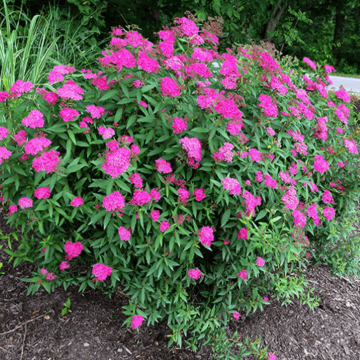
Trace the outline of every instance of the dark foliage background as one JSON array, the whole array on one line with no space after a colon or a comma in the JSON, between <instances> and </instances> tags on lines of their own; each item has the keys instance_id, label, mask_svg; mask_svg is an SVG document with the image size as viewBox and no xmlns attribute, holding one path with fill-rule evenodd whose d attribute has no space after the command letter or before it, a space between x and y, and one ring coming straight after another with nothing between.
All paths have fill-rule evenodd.
<instances>
[{"instance_id":1,"label":"dark foliage background","mask_svg":"<svg viewBox=\"0 0 360 360\"><path fill-rule=\"evenodd\" d=\"M147 37L154 40L153 32L163 26L171 26L171 19L175 16L183 16L185 11L190 10L199 20L206 20L208 16L221 16L224 20L224 37L221 42L221 51L235 43L247 44L253 41L257 43L261 40L275 43L277 49L284 53L296 56L300 58L306 56L319 63L334 65L338 71L350 74L360 73L360 65L358 60L360 53L360 0L196 0L184 0L180 1L170 0L62 0L52 3L60 8L59 25L71 22L75 25L81 23L85 31L91 31L94 35L87 40L90 45L107 37L111 26L136 24L142 29L142 33ZM50 8L48 0L6 0L9 6L22 7L30 17L41 12L46 16Z\"/></svg>"}]
</instances>

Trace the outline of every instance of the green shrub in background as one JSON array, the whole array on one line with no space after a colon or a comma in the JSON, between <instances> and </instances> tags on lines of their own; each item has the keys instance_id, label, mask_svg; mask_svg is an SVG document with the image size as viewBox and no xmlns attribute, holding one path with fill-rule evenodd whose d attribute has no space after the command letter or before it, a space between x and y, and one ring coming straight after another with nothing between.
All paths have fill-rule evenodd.
<instances>
[{"instance_id":1,"label":"green shrub in background","mask_svg":"<svg viewBox=\"0 0 360 360\"><path fill-rule=\"evenodd\" d=\"M4 0L2 9L0 13L2 20L0 24L0 91L9 90L10 86L18 79L32 82L36 87L48 82L46 78L48 73L54 65L68 63L78 67L92 66L101 52L99 45L95 40L91 47L86 41L93 33L85 28L83 23L72 24L70 20L66 21L62 12L57 7L50 7L47 16L36 15L30 20L22 10L10 10L8 6Z\"/></svg>"},{"instance_id":2,"label":"green shrub in background","mask_svg":"<svg viewBox=\"0 0 360 360\"><path fill-rule=\"evenodd\" d=\"M28 294L34 294L42 285L49 292L58 286L79 285L81 292L87 287L114 288L119 284L130 300L124 311L128 318L125 323L136 329L145 317L149 325L166 318L172 331L170 342L182 343L196 351L199 346L211 345L219 358L231 359L229 343L241 346L238 356L255 353L261 358L268 358L267 349L259 350L258 345L229 340L224 341L225 327L231 317L238 318L240 310L249 313L265 307L271 298L281 299L285 305L294 297L313 308L318 303L308 290L301 269L306 266L308 257L327 263L334 272L349 275L358 274L358 238L352 237L351 214L354 199L358 196L357 143L359 137L358 120L351 108L349 94L343 90L330 94L325 87L332 66L320 67L305 58L307 70L292 70L293 65L288 58L279 63L273 50L254 46L218 54L216 46L221 29L220 23L195 23L196 18L175 19L175 26L157 33L161 40L154 45L134 30L114 29L110 45L99 60L100 69L82 69L81 73L71 66L57 66L49 73L48 81L57 91L36 90L30 82L16 81L7 92L0 93L1 113L6 119L6 127L0 128L1 188L9 206L9 224L23 233L17 251L6 250L15 266L27 260L39 266L30 280ZM336 244L340 234L342 243Z\"/></svg>"}]
</instances>

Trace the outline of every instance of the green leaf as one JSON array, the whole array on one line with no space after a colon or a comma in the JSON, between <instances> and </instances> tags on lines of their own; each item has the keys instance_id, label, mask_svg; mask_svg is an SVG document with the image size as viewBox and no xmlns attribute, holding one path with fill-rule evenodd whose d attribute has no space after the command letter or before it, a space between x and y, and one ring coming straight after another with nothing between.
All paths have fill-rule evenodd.
<instances>
[{"instance_id":1,"label":"green leaf","mask_svg":"<svg viewBox=\"0 0 360 360\"><path fill-rule=\"evenodd\" d=\"M71 140L72 140L75 145L76 145L76 140L74 134L71 130L68 130L68 133Z\"/></svg>"},{"instance_id":2,"label":"green leaf","mask_svg":"<svg viewBox=\"0 0 360 360\"><path fill-rule=\"evenodd\" d=\"M205 133L210 131L211 130L203 127L197 127L192 129L191 128L191 132L196 132Z\"/></svg>"},{"instance_id":3,"label":"green leaf","mask_svg":"<svg viewBox=\"0 0 360 360\"><path fill-rule=\"evenodd\" d=\"M261 210L261 211L256 218L255 222L256 221L261 219L267 214L267 210L263 209L265 210Z\"/></svg>"},{"instance_id":4,"label":"green leaf","mask_svg":"<svg viewBox=\"0 0 360 360\"><path fill-rule=\"evenodd\" d=\"M147 85L142 87L141 90L143 93L148 91L154 88L155 86L156 88L156 84L151 84L153 85Z\"/></svg>"},{"instance_id":5,"label":"green leaf","mask_svg":"<svg viewBox=\"0 0 360 360\"><path fill-rule=\"evenodd\" d=\"M77 164L79 165L70 166L67 168L65 173L68 174L75 172L81 169L86 166L88 165L86 164Z\"/></svg>"},{"instance_id":6,"label":"green leaf","mask_svg":"<svg viewBox=\"0 0 360 360\"><path fill-rule=\"evenodd\" d=\"M118 91L114 89L107 91L101 96L100 101L102 101L106 100L110 98L114 98L117 94L117 99L118 97Z\"/></svg>"},{"instance_id":7,"label":"green leaf","mask_svg":"<svg viewBox=\"0 0 360 360\"><path fill-rule=\"evenodd\" d=\"M231 210L229 209L227 209L222 216L221 221L221 226L224 227L228 221L230 217L231 213Z\"/></svg>"}]
</instances>

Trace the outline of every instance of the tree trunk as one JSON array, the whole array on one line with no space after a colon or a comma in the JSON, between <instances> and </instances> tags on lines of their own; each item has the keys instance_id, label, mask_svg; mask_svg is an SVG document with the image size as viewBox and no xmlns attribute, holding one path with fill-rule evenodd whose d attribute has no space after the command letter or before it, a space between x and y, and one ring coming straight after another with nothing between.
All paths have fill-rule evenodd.
<instances>
[{"instance_id":1,"label":"tree trunk","mask_svg":"<svg viewBox=\"0 0 360 360\"><path fill-rule=\"evenodd\" d=\"M280 7L281 1L280 1L278 6L277 4L272 12L272 16L268 23L267 24L265 30L265 34L264 38L265 42L271 42L272 37L271 35L274 31L276 27L277 23L287 6L287 1L285 0L281 6Z\"/></svg>"},{"instance_id":2,"label":"tree trunk","mask_svg":"<svg viewBox=\"0 0 360 360\"><path fill-rule=\"evenodd\" d=\"M336 44L341 38L342 27L344 20L344 15L340 12L343 7L343 1L340 1L339 4L335 17L335 25L333 43L334 41L335 45L332 51L333 51L333 53L339 48Z\"/></svg>"}]
</instances>

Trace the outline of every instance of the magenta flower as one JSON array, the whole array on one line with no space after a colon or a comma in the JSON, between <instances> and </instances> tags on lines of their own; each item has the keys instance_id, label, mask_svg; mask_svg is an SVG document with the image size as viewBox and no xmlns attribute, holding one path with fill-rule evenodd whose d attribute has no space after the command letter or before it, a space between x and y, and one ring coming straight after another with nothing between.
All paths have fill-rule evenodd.
<instances>
[{"instance_id":1,"label":"magenta flower","mask_svg":"<svg viewBox=\"0 0 360 360\"><path fill-rule=\"evenodd\" d=\"M160 194L157 190L153 189L150 192L150 194L151 198L155 200L156 201L160 200L161 199L161 195Z\"/></svg>"},{"instance_id":2,"label":"magenta flower","mask_svg":"<svg viewBox=\"0 0 360 360\"><path fill-rule=\"evenodd\" d=\"M160 211L158 210L154 210L152 211L151 211L150 215L149 215L154 222L157 222L158 218L159 220L160 215Z\"/></svg>"},{"instance_id":3,"label":"magenta flower","mask_svg":"<svg viewBox=\"0 0 360 360\"><path fill-rule=\"evenodd\" d=\"M316 64L308 58L306 57L304 57L303 62L306 63L314 70L316 69Z\"/></svg>"},{"instance_id":4,"label":"magenta flower","mask_svg":"<svg viewBox=\"0 0 360 360\"><path fill-rule=\"evenodd\" d=\"M168 228L169 230L170 224L170 223L166 221L162 221L160 224L160 231L163 232L165 232Z\"/></svg>"},{"instance_id":5,"label":"magenta flower","mask_svg":"<svg viewBox=\"0 0 360 360\"><path fill-rule=\"evenodd\" d=\"M257 265L260 267L263 267L265 265L265 261L260 257L257 257L256 264Z\"/></svg>"},{"instance_id":6,"label":"magenta flower","mask_svg":"<svg viewBox=\"0 0 360 360\"><path fill-rule=\"evenodd\" d=\"M93 265L92 275L93 273L97 279L101 281L103 281L108 277L106 276L110 276L112 272L112 268L100 263Z\"/></svg>"},{"instance_id":7,"label":"magenta flower","mask_svg":"<svg viewBox=\"0 0 360 360\"><path fill-rule=\"evenodd\" d=\"M46 199L50 197L51 191L48 187L43 187L36 189L34 192L34 196L38 199Z\"/></svg>"},{"instance_id":8,"label":"magenta flower","mask_svg":"<svg viewBox=\"0 0 360 360\"><path fill-rule=\"evenodd\" d=\"M224 190L228 190L230 191L230 195L240 195L241 193L241 187L239 181L236 179L228 177L226 177L226 178L222 180L223 188Z\"/></svg>"},{"instance_id":9,"label":"magenta flower","mask_svg":"<svg viewBox=\"0 0 360 360\"><path fill-rule=\"evenodd\" d=\"M197 280L203 276L198 268L195 270L196 269L189 270L188 275L189 277L194 279Z\"/></svg>"},{"instance_id":10,"label":"magenta flower","mask_svg":"<svg viewBox=\"0 0 360 360\"><path fill-rule=\"evenodd\" d=\"M238 320L240 316L241 315L237 312L234 312L233 314L235 319Z\"/></svg>"},{"instance_id":11,"label":"magenta flower","mask_svg":"<svg viewBox=\"0 0 360 360\"><path fill-rule=\"evenodd\" d=\"M79 256L81 252L84 248L80 241L73 243L70 241L66 243L65 243L64 247L65 249L65 253L67 254L65 257L66 260L70 260L74 258Z\"/></svg>"},{"instance_id":12,"label":"magenta flower","mask_svg":"<svg viewBox=\"0 0 360 360\"><path fill-rule=\"evenodd\" d=\"M125 228L124 227L120 227L118 230L119 236L120 236L120 240L124 241L128 241L129 240L131 236L131 232Z\"/></svg>"},{"instance_id":13,"label":"magenta flower","mask_svg":"<svg viewBox=\"0 0 360 360\"><path fill-rule=\"evenodd\" d=\"M29 208L33 207L33 203L32 199L25 197L21 198L20 197L18 204L19 205L21 209L26 210L28 208Z\"/></svg>"},{"instance_id":14,"label":"magenta flower","mask_svg":"<svg viewBox=\"0 0 360 360\"><path fill-rule=\"evenodd\" d=\"M105 114L105 109L102 107L97 106L93 105L89 105L88 107L87 105L86 111L90 113L92 118L99 119L100 119L101 116Z\"/></svg>"},{"instance_id":15,"label":"magenta flower","mask_svg":"<svg viewBox=\"0 0 360 360\"><path fill-rule=\"evenodd\" d=\"M125 199L123 195L118 191L116 191L104 197L102 206L108 211L116 211L119 216L121 216L122 211L123 213L123 209L125 206Z\"/></svg>"},{"instance_id":16,"label":"magenta flower","mask_svg":"<svg viewBox=\"0 0 360 360\"><path fill-rule=\"evenodd\" d=\"M241 228L238 233L237 236L238 239L244 239L242 240L248 239L248 230L245 228Z\"/></svg>"},{"instance_id":17,"label":"magenta flower","mask_svg":"<svg viewBox=\"0 0 360 360\"><path fill-rule=\"evenodd\" d=\"M10 216L14 213L18 211L18 207L15 205L10 205L9 208L8 216Z\"/></svg>"},{"instance_id":18,"label":"magenta flower","mask_svg":"<svg viewBox=\"0 0 360 360\"><path fill-rule=\"evenodd\" d=\"M167 174L172 172L171 164L164 160L160 158L156 160L155 163L156 170L160 173Z\"/></svg>"},{"instance_id":19,"label":"magenta flower","mask_svg":"<svg viewBox=\"0 0 360 360\"><path fill-rule=\"evenodd\" d=\"M226 245L230 244L230 243L229 239L225 239L224 241L224 245Z\"/></svg>"},{"instance_id":20,"label":"magenta flower","mask_svg":"<svg viewBox=\"0 0 360 360\"><path fill-rule=\"evenodd\" d=\"M202 188L198 189L196 188L193 192L194 197L195 195L195 200L199 202L205 198L206 196L204 192L204 189Z\"/></svg>"},{"instance_id":21,"label":"magenta flower","mask_svg":"<svg viewBox=\"0 0 360 360\"><path fill-rule=\"evenodd\" d=\"M33 159L32 167L34 168L36 172L45 171L47 175L48 174L53 172L57 169L59 164L61 160L58 156L60 155L60 152L57 152L52 149L49 151L44 153L40 156L36 158Z\"/></svg>"},{"instance_id":22,"label":"magenta flower","mask_svg":"<svg viewBox=\"0 0 360 360\"><path fill-rule=\"evenodd\" d=\"M34 138L27 142L24 147L25 153L25 154L29 154L35 156L39 153L42 153L46 148L50 146L52 142L44 137L39 137L41 138Z\"/></svg>"},{"instance_id":23,"label":"magenta flower","mask_svg":"<svg viewBox=\"0 0 360 360\"><path fill-rule=\"evenodd\" d=\"M180 89L175 81L169 77L164 77L161 82L161 91L163 96L177 97L181 95Z\"/></svg>"},{"instance_id":24,"label":"magenta flower","mask_svg":"<svg viewBox=\"0 0 360 360\"><path fill-rule=\"evenodd\" d=\"M133 316L132 321L131 327L134 329L135 329L140 326L141 326L141 325L143 321L143 316L139 315L135 316Z\"/></svg>"},{"instance_id":25,"label":"magenta flower","mask_svg":"<svg viewBox=\"0 0 360 360\"><path fill-rule=\"evenodd\" d=\"M82 197L75 197L71 202L71 206L78 207L82 205L83 205L83 201Z\"/></svg>"},{"instance_id":26,"label":"magenta flower","mask_svg":"<svg viewBox=\"0 0 360 360\"><path fill-rule=\"evenodd\" d=\"M244 280L247 280L248 279L248 275L246 270L241 270L237 275Z\"/></svg>"},{"instance_id":27,"label":"magenta flower","mask_svg":"<svg viewBox=\"0 0 360 360\"><path fill-rule=\"evenodd\" d=\"M50 281L55 280L57 276L53 273L47 273L46 276L46 280Z\"/></svg>"},{"instance_id":28,"label":"magenta flower","mask_svg":"<svg viewBox=\"0 0 360 360\"><path fill-rule=\"evenodd\" d=\"M108 139L112 137L115 133L114 129L110 128L106 128L102 126L100 126L98 130L99 134L102 135L103 139Z\"/></svg>"},{"instance_id":29,"label":"magenta flower","mask_svg":"<svg viewBox=\"0 0 360 360\"><path fill-rule=\"evenodd\" d=\"M142 206L151 201L152 200L151 195L144 190L135 190L133 197L130 201L130 204L134 206Z\"/></svg>"},{"instance_id":30,"label":"magenta flower","mask_svg":"<svg viewBox=\"0 0 360 360\"><path fill-rule=\"evenodd\" d=\"M176 117L174 117L173 121L173 125L171 126L173 129L174 133L179 134L187 129L187 123L184 119Z\"/></svg>"},{"instance_id":31,"label":"magenta flower","mask_svg":"<svg viewBox=\"0 0 360 360\"><path fill-rule=\"evenodd\" d=\"M263 300L267 302L268 301L268 297L264 297L264 299Z\"/></svg>"},{"instance_id":32,"label":"magenta flower","mask_svg":"<svg viewBox=\"0 0 360 360\"><path fill-rule=\"evenodd\" d=\"M207 227L202 227L198 232L199 238L202 245L211 246L211 243L214 239L213 230L211 227L205 226Z\"/></svg>"},{"instance_id":33,"label":"magenta flower","mask_svg":"<svg viewBox=\"0 0 360 360\"><path fill-rule=\"evenodd\" d=\"M21 122L23 126L35 129L35 128L39 128L44 126L44 122L43 115L39 110L32 110L27 117L24 118Z\"/></svg>"},{"instance_id":34,"label":"magenta flower","mask_svg":"<svg viewBox=\"0 0 360 360\"><path fill-rule=\"evenodd\" d=\"M132 184L133 184L135 188L137 188L141 189L143 185L143 181L138 173L134 173L129 177L128 178Z\"/></svg>"},{"instance_id":35,"label":"magenta flower","mask_svg":"<svg viewBox=\"0 0 360 360\"><path fill-rule=\"evenodd\" d=\"M274 136L275 135L275 131L270 127L267 127L266 132L267 130L267 132L270 136Z\"/></svg>"},{"instance_id":36,"label":"magenta flower","mask_svg":"<svg viewBox=\"0 0 360 360\"><path fill-rule=\"evenodd\" d=\"M74 120L78 115L79 117L79 113L77 110L70 108L65 108L61 110L60 111L60 118L62 118L65 122L74 121Z\"/></svg>"},{"instance_id":37,"label":"magenta flower","mask_svg":"<svg viewBox=\"0 0 360 360\"><path fill-rule=\"evenodd\" d=\"M69 265L67 261L62 261L59 266L60 270L63 271L68 268L70 268L70 263Z\"/></svg>"},{"instance_id":38,"label":"magenta flower","mask_svg":"<svg viewBox=\"0 0 360 360\"><path fill-rule=\"evenodd\" d=\"M335 210L333 208L329 207L325 208L323 210L324 217L328 219L327 220L331 221L335 215Z\"/></svg>"},{"instance_id":39,"label":"magenta flower","mask_svg":"<svg viewBox=\"0 0 360 360\"><path fill-rule=\"evenodd\" d=\"M269 357L268 360L276 360L276 355L272 353L269 353Z\"/></svg>"},{"instance_id":40,"label":"magenta flower","mask_svg":"<svg viewBox=\"0 0 360 360\"><path fill-rule=\"evenodd\" d=\"M179 188L178 191L179 197L179 201L183 204L181 205L186 205L190 196L189 190L188 192L185 188Z\"/></svg>"}]
</instances>

